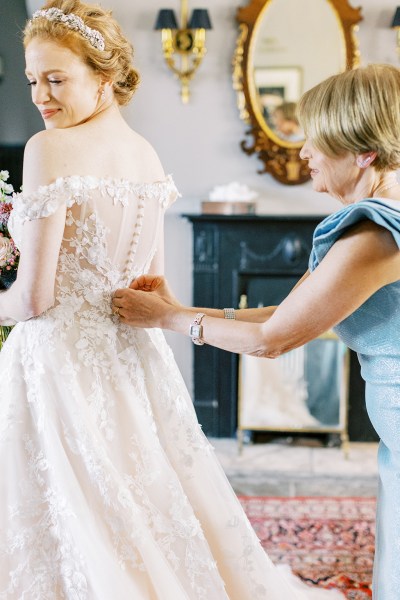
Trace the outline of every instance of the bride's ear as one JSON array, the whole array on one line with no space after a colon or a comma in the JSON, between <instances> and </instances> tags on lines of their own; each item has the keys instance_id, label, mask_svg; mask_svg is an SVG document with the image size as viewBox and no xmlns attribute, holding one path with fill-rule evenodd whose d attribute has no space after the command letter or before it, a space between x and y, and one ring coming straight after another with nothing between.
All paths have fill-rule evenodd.
<instances>
[{"instance_id":1,"label":"bride's ear","mask_svg":"<svg viewBox=\"0 0 400 600\"><path fill-rule=\"evenodd\" d=\"M366 168L371 165L377 156L377 152L373 151L357 155L356 162L358 167L362 168Z\"/></svg>"}]
</instances>

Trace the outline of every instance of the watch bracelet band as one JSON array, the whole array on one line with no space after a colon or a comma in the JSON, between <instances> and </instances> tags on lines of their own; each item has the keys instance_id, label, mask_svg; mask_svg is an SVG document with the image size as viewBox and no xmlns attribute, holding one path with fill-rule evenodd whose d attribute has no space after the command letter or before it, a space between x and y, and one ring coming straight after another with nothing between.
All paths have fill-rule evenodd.
<instances>
[{"instance_id":1,"label":"watch bracelet band","mask_svg":"<svg viewBox=\"0 0 400 600\"><path fill-rule=\"evenodd\" d=\"M223 309L224 315L224 319L228 319L235 320L235 309L233 308L225 308Z\"/></svg>"},{"instance_id":2,"label":"watch bracelet band","mask_svg":"<svg viewBox=\"0 0 400 600\"><path fill-rule=\"evenodd\" d=\"M189 333L193 343L197 345L204 345L204 341L201 339L202 331L201 321L206 315L203 313L197 313L194 319L194 320L190 326ZM193 327L197 327L196 326L199 328L200 332L198 336L194 335L193 335L192 331Z\"/></svg>"},{"instance_id":3,"label":"watch bracelet band","mask_svg":"<svg viewBox=\"0 0 400 600\"><path fill-rule=\"evenodd\" d=\"M200 325L202 320L206 315L203 313L197 313L194 319L193 324L194 325Z\"/></svg>"}]
</instances>

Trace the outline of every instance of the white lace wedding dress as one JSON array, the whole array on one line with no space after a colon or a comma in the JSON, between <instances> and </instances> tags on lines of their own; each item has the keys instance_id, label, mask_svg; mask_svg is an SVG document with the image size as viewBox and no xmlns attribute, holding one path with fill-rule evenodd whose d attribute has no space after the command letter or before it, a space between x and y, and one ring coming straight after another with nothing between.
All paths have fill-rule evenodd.
<instances>
[{"instance_id":1,"label":"white lace wedding dress","mask_svg":"<svg viewBox=\"0 0 400 600\"><path fill-rule=\"evenodd\" d=\"M34 195L17 194L9 226L18 245L21 239L23 221L49 216L64 202L67 207L66 224L58 262L54 306L41 315L15 326L0 355L0 600L296 600L312 598L342 598L341 594L312 590L301 583L297 592L295 579L275 568L263 551L198 424L191 401L161 330L134 329L120 323L110 310L112 291L127 286L134 277L146 272L154 255L156 234L166 208L178 194L171 178L152 184L135 184L118 180L71 176L39 189Z\"/></svg>"}]
</instances>

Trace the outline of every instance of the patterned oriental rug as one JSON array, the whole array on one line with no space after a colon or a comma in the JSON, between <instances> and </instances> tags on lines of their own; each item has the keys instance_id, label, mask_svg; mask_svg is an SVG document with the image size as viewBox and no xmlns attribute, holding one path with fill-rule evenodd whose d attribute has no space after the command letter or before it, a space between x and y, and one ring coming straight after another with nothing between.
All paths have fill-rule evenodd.
<instances>
[{"instance_id":1,"label":"patterned oriental rug","mask_svg":"<svg viewBox=\"0 0 400 600\"><path fill-rule=\"evenodd\" d=\"M327 498L321 497L289 498L246 497L239 497L247 515L263 546L275 564L288 564L301 579L311 585L316 585L325 589L336 588L341 590L348 600L370 600L372 596L371 586L374 549L375 517L376 500L371 498Z\"/></svg>"}]
</instances>

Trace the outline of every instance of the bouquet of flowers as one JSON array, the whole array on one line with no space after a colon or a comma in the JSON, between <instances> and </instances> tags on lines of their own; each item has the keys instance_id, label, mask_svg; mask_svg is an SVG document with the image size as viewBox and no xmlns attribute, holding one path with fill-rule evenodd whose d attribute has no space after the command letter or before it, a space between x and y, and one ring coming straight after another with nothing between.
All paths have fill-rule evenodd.
<instances>
[{"instance_id":1,"label":"bouquet of flowers","mask_svg":"<svg viewBox=\"0 0 400 600\"><path fill-rule=\"evenodd\" d=\"M12 202L13 186L7 182L9 175L8 171L3 171L0 171L0 290L4 290L10 287L16 278L19 259L19 252L9 233L7 225L12 208ZM0 349L11 330L10 326L0 326Z\"/></svg>"}]
</instances>

